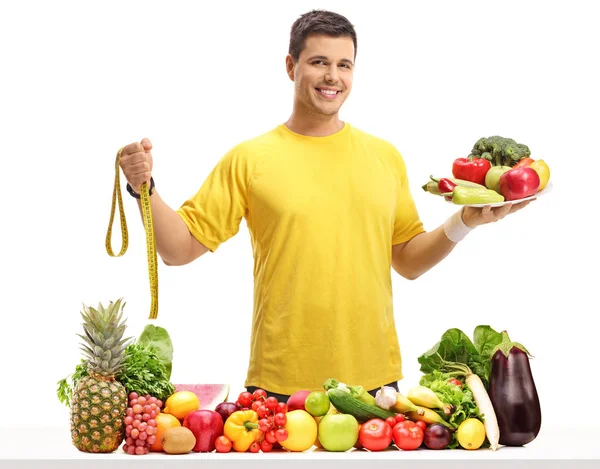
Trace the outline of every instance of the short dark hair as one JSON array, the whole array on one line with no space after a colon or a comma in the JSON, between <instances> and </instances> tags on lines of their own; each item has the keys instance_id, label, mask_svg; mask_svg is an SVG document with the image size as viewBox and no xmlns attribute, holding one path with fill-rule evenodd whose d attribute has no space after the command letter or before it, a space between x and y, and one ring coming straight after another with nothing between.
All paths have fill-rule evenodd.
<instances>
[{"instance_id":1,"label":"short dark hair","mask_svg":"<svg viewBox=\"0 0 600 469\"><path fill-rule=\"evenodd\" d=\"M312 34L321 34L333 37L342 37L347 36L352 38L354 45L354 59L356 58L357 46L357 39L356 32L353 26L346 17L336 13L324 10L313 10L300 16L294 23L291 29L289 49L289 53L297 63L300 53L304 48L307 37Z\"/></svg>"}]
</instances>

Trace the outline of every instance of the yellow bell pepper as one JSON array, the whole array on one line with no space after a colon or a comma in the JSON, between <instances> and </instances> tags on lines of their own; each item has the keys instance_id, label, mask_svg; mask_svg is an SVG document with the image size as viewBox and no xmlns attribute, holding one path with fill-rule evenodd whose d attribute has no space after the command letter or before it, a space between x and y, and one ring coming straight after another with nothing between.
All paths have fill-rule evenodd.
<instances>
[{"instance_id":1,"label":"yellow bell pepper","mask_svg":"<svg viewBox=\"0 0 600 469\"><path fill-rule=\"evenodd\" d=\"M247 451L254 441L258 441L262 436L262 432L258 427L258 414L252 410L244 410L233 412L227 419L224 426L224 435L233 443L233 449L237 452L243 452Z\"/></svg>"}]
</instances>

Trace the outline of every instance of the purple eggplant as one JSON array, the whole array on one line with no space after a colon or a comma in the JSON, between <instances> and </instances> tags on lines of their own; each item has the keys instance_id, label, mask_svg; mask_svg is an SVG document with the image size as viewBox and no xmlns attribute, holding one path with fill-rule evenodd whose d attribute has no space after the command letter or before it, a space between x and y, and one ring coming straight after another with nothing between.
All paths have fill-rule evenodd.
<instances>
[{"instance_id":1,"label":"purple eggplant","mask_svg":"<svg viewBox=\"0 0 600 469\"><path fill-rule=\"evenodd\" d=\"M539 399L529 363L529 352L520 344L510 341L505 330L502 334L504 340L495 350L492 355L489 385L489 395L497 418L500 434L499 443L508 446L521 446L531 442L537 437L541 426L541 411Z\"/></svg>"}]
</instances>

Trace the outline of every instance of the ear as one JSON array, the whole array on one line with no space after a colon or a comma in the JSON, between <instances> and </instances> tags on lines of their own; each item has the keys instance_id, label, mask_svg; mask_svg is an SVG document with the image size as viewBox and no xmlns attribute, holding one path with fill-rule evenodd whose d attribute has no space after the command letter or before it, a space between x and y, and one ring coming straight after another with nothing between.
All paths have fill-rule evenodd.
<instances>
[{"instance_id":1,"label":"ear","mask_svg":"<svg viewBox=\"0 0 600 469\"><path fill-rule=\"evenodd\" d=\"M291 80L294 81L294 71L295 63L291 55L289 53L286 57L286 72Z\"/></svg>"}]
</instances>

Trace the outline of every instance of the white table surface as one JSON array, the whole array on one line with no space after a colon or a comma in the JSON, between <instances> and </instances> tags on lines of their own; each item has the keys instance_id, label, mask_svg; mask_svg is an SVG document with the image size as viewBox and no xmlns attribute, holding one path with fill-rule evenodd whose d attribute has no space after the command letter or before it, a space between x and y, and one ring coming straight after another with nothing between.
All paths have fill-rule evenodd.
<instances>
[{"instance_id":1,"label":"white table surface","mask_svg":"<svg viewBox=\"0 0 600 469\"><path fill-rule=\"evenodd\" d=\"M369 452L365 450L353 450L343 453L335 453L315 449L300 453L293 453L281 450L268 453L190 453L186 455L168 455L164 453L151 453L141 456L131 456L123 453L121 449L111 454L89 454L78 451L71 443L68 427L0 429L0 469L25 468L106 468L115 469L138 467L146 469L167 468L215 467L220 468L242 467L246 469L281 467L284 462L286 467L335 468L401 468L404 464L411 469L430 468L529 468L600 468L600 427L578 428L543 428L535 441L524 447L502 447L494 452L488 449L472 451L460 450L446 450L438 451L422 449L414 451L401 451L393 448L380 452Z\"/></svg>"}]
</instances>

